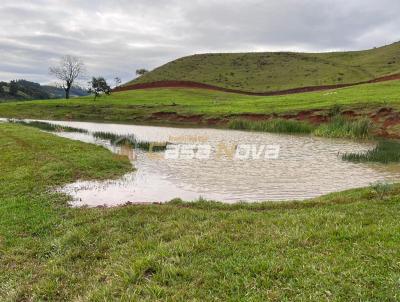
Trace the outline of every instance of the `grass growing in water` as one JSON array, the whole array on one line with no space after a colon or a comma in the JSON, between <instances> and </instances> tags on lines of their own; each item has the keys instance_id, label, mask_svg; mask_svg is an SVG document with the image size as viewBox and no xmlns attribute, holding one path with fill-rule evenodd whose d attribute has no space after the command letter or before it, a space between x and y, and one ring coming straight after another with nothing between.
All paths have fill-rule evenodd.
<instances>
[{"instance_id":1,"label":"grass growing in water","mask_svg":"<svg viewBox=\"0 0 400 302\"><path fill-rule=\"evenodd\" d=\"M364 153L348 153L343 155L341 159L354 162L377 162L386 164L393 162L400 162L400 141L390 141L386 140L384 141L379 141L377 146L375 148Z\"/></svg>"},{"instance_id":2,"label":"grass growing in water","mask_svg":"<svg viewBox=\"0 0 400 302\"><path fill-rule=\"evenodd\" d=\"M129 145L135 148L140 149L146 151L152 151L156 152L165 151L167 143L163 142L151 142L138 140L134 135L121 135L113 133L107 132L93 132L92 135L97 138L108 140L110 140L111 144L117 146L125 145Z\"/></svg>"},{"instance_id":3,"label":"grass growing in water","mask_svg":"<svg viewBox=\"0 0 400 302\"><path fill-rule=\"evenodd\" d=\"M309 123L298 121L289 120L281 119L273 119L275 120L261 121L235 120L229 122L228 126L230 129L241 130L248 130L265 132L280 133L298 133L307 134L312 133L315 127Z\"/></svg>"},{"instance_id":4,"label":"grass growing in water","mask_svg":"<svg viewBox=\"0 0 400 302\"><path fill-rule=\"evenodd\" d=\"M265 121L234 120L228 123L229 129L242 130L247 130L277 133L289 133L312 134L323 137L338 138L351 138L364 139L369 137L372 125L369 119L365 118L357 120L349 120L343 117L335 116L329 123L323 124L317 127L306 122L293 120L277 119Z\"/></svg>"},{"instance_id":5,"label":"grass growing in water","mask_svg":"<svg viewBox=\"0 0 400 302\"><path fill-rule=\"evenodd\" d=\"M114 133L108 132L93 132L92 135L96 138L107 140L110 140L112 143L117 141L123 136Z\"/></svg>"},{"instance_id":6,"label":"grass growing in water","mask_svg":"<svg viewBox=\"0 0 400 302\"><path fill-rule=\"evenodd\" d=\"M88 131L83 129L66 126L63 126L45 122L37 121L31 121L17 120L9 119L8 121L11 123L20 124L22 125L34 127L45 131L60 132L72 132L87 133Z\"/></svg>"},{"instance_id":7,"label":"grass growing in water","mask_svg":"<svg viewBox=\"0 0 400 302\"><path fill-rule=\"evenodd\" d=\"M356 120L349 120L343 117L337 116L332 119L331 122L321 125L314 131L314 135L323 137L338 138L351 138L364 139L369 137L372 126L371 122L368 118L364 118Z\"/></svg>"}]
</instances>

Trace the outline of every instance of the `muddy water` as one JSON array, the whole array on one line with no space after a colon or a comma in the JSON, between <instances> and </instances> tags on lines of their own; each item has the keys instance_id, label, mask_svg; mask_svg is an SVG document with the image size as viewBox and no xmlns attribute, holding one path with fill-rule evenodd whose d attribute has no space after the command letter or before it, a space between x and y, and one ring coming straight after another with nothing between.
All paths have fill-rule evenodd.
<instances>
[{"instance_id":1,"label":"muddy water","mask_svg":"<svg viewBox=\"0 0 400 302\"><path fill-rule=\"evenodd\" d=\"M344 140L335 140L305 136L281 135L274 134L212 129L196 129L74 122L51 122L62 125L89 130L87 134L62 132L57 134L68 138L102 145L116 153L128 155L137 170L117 180L101 181L80 181L66 186L61 190L73 196L73 205L78 206L86 205L91 206L107 205L112 206L127 203L165 202L175 198L191 201L201 198L221 201L229 203L241 201L256 201L301 200L336 191L365 186L377 181L392 181L400 179L400 170L398 166L385 166L377 164L354 164L340 160L340 154L347 152L361 152L373 148L374 143L362 143ZM133 135L140 140L156 142L169 142L175 146L195 145L193 151L206 150L199 158L191 158L192 153L183 151L170 153L163 152L153 153L135 149L128 145L114 146L110 141L94 138L90 132L103 131L127 136ZM234 152L241 148L241 155Z\"/></svg>"}]
</instances>

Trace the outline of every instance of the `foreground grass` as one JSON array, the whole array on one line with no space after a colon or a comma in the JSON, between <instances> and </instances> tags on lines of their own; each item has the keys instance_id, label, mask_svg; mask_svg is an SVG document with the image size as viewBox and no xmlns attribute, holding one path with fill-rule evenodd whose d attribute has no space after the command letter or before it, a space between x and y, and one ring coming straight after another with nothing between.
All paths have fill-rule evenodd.
<instances>
[{"instance_id":1,"label":"foreground grass","mask_svg":"<svg viewBox=\"0 0 400 302\"><path fill-rule=\"evenodd\" d=\"M27 102L17 102L0 104L0 117L29 118L63 120L69 119L80 120L130 122L168 122L171 116L178 115L186 117L199 116L204 120L216 118L228 119L235 115L248 114L281 114L306 110L323 109L327 111L334 106L339 104L343 110L354 109L358 112L369 112L383 106L388 106L400 110L400 80L381 83L364 85L322 92L307 93L283 96L265 97L250 96L228 93L205 90L175 89L153 89L121 92L102 97L97 102L90 97L67 100L51 100ZM190 123L190 120L173 118L171 121L179 123Z\"/></svg>"},{"instance_id":2,"label":"foreground grass","mask_svg":"<svg viewBox=\"0 0 400 302\"><path fill-rule=\"evenodd\" d=\"M20 125L0 124L0 301L58 301L108 301L113 300L136 301L153 301L158 300L181 301L195 300L278 301L355 301L399 301L400 255L400 197L400 187L394 186L383 195L371 189L356 190L331 195L307 202L223 205L218 203L204 202L189 204L176 201L168 205L131 206L108 209L73 209L66 206L64 196L51 192L47 188L82 178L86 179L115 177L129 170L130 166L127 160L112 155L102 148L60 138Z\"/></svg>"}]
</instances>

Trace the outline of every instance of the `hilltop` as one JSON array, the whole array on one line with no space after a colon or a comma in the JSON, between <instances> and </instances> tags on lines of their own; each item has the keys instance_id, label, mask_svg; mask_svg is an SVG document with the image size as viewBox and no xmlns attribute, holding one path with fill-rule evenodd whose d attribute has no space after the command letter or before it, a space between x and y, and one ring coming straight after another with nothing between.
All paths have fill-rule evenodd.
<instances>
[{"instance_id":1,"label":"hilltop","mask_svg":"<svg viewBox=\"0 0 400 302\"><path fill-rule=\"evenodd\" d=\"M188 81L215 86L220 88L252 92L265 92L278 91L306 87L333 85L342 85L369 81L381 77L400 73L400 41L390 45L363 51L316 53L274 52L256 53L231 53L199 54L181 58L166 64L126 84L127 85L151 83L161 81Z\"/></svg>"}]
</instances>

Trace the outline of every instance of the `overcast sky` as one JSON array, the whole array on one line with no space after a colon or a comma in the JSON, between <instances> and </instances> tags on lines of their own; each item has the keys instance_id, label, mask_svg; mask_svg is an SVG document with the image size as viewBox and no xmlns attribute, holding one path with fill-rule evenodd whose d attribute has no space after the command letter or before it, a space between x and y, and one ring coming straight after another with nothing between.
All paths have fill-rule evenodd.
<instances>
[{"instance_id":1,"label":"overcast sky","mask_svg":"<svg viewBox=\"0 0 400 302\"><path fill-rule=\"evenodd\" d=\"M80 56L87 65L88 75L101 75L111 79L118 75L125 81L132 79L136 69L142 67L150 69L185 55L208 52L235 52L287 50L294 51L321 51L366 49L400 40L400 0L218 0L24 0L0 0L0 80L9 80L19 78L45 83L51 82L52 78L48 73L48 67L56 63L61 55L68 54Z\"/></svg>"}]
</instances>

